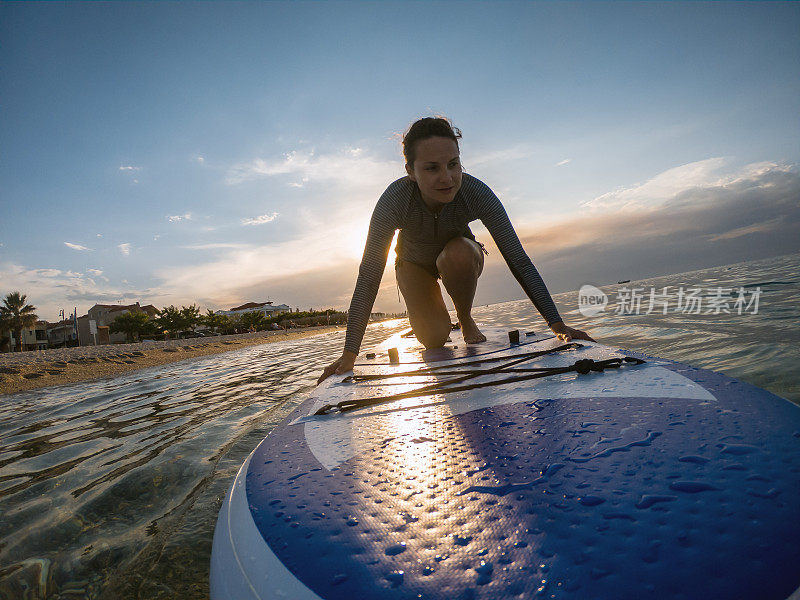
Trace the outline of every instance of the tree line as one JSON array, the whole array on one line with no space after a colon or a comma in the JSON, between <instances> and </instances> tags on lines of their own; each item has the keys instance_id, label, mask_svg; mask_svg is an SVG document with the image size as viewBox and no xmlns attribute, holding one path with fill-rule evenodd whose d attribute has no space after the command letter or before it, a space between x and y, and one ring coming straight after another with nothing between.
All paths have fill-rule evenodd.
<instances>
[{"instance_id":1,"label":"tree line","mask_svg":"<svg viewBox=\"0 0 800 600\"><path fill-rule=\"evenodd\" d=\"M332 309L286 313L268 317L263 312L249 312L233 316L215 313L208 309L206 314L202 314L197 306L193 304L179 308L171 305L160 310L156 317L150 318L144 311L130 311L119 316L109 326L110 333L125 333L129 341L136 341L146 338L163 337L167 338L191 335L197 327L204 326L214 333L229 334L317 325L338 324L346 324L347 314Z\"/></svg>"},{"instance_id":2,"label":"tree line","mask_svg":"<svg viewBox=\"0 0 800 600\"><path fill-rule=\"evenodd\" d=\"M229 334L317 325L347 324L347 314L333 309L285 313L267 317L263 312L250 312L234 316L218 314L209 309L204 315L196 305L178 307L171 305L163 308L152 318L143 311L132 311L121 314L109 326L110 333L124 333L130 342L150 338L168 338L196 335L195 330L199 327L206 327L208 331L219 334ZM36 326L38 319L35 306L28 304L26 295L16 291L6 295L0 308L0 349L10 342L2 336L8 331L13 332L17 351L22 351L22 331Z\"/></svg>"}]
</instances>

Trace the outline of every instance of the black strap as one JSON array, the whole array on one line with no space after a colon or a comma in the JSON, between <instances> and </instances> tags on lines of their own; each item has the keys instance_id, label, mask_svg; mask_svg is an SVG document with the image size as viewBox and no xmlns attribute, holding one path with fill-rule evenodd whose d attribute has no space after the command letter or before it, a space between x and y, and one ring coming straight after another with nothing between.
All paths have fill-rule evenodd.
<instances>
[{"instance_id":1,"label":"black strap","mask_svg":"<svg viewBox=\"0 0 800 600\"><path fill-rule=\"evenodd\" d=\"M356 375L347 377L342 381L371 381L391 378L435 375L461 375L446 380L437 382L408 391L386 396L346 400L333 405L326 404L313 414L318 415L325 415L334 411L345 412L402 399L436 394L456 392L529 380L571 372L587 375L590 371L601 372L607 368L619 368L623 363L642 364L647 361L632 357L614 358L598 361L591 359L581 359L569 366L525 369L512 367L528 360L547 354L582 347L582 344L573 342L545 351L532 352L512 357L495 357L463 363L462 367L488 362L508 361L494 368L448 371L453 365L434 366L416 371L375 375ZM476 377L499 373L526 373L487 382L458 385Z\"/></svg>"},{"instance_id":2,"label":"black strap","mask_svg":"<svg viewBox=\"0 0 800 600\"><path fill-rule=\"evenodd\" d=\"M462 362L457 365L435 365L417 370L405 372L373 375L355 375L345 377L342 382L379 379L383 378L394 377L411 376L423 374L429 374L444 369L452 368L456 366L464 367L493 362L506 361L518 358L533 358L565 350L584 347L584 345L576 342L572 342L547 350L530 352L517 354L513 356L493 356L490 358L486 358L491 352L481 355L482 357L466 362ZM395 364L430 364L423 362L405 362ZM455 358L444 359L440 362L451 362L459 359ZM374 366L374 364L365 363L358 366Z\"/></svg>"}]
</instances>

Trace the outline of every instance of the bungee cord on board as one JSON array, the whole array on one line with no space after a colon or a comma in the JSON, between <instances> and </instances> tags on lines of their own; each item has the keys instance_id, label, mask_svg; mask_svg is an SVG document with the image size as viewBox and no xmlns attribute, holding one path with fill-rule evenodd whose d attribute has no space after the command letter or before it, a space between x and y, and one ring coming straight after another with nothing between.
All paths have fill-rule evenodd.
<instances>
[{"instance_id":1,"label":"bungee cord on board","mask_svg":"<svg viewBox=\"0 0 800 600\"><path fill-rule=\"evenodd\" d=\"M618 357L596 361L592 359L580 359L571 365L560 367L522 368L515 366L540 356L585 347L576 341L547 350L530 352L512 357L504 356L495 356L462 363L461 368L488 363L502 362L502 364L486 369L467 369L457 368L453 365L436 365L411 371L381 374L352 375L345 378L341 383L367 381L375 381L384 379L416 377L436 375L453 375L453 377L416 388L416 389L386 396L362 398L342 401L335 404L326 404L316 411L313 415L320 416L338 412L342 413L407 398L463 391L479 388L502 385L573 372L585 375L592 371L601 372L608 368L619 368L625 363L637 365L645 363L642 359L630 357ZM484 382L464 384L471 378L508 372L515 375L501 379ZM383 385L396 385L391 382Z\"/></svg>"}]
</instances>

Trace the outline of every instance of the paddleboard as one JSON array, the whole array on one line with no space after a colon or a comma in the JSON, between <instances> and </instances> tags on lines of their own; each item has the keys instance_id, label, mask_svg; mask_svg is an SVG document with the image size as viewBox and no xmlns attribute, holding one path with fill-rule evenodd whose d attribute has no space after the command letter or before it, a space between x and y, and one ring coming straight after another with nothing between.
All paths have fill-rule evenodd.
<instances>
[{"instance_id":1,"label":"paddleboard","mask_svg":"<svg viewBox=\"0 0 800 600\"><path fill-rule=\"evenodd\" d=\"M252 452L237 475L221 509L213 541L210 579L211 599L469 599L544 598L567 599L783 599L800 597L800 407L773 394L715 372L585 341L566 344L552 336L482 327L488 342L467 346L455 331L446 347L426 352L413 336L398 335L359 356L353 374L328 378Z\"/></svg>"}]
</instances>

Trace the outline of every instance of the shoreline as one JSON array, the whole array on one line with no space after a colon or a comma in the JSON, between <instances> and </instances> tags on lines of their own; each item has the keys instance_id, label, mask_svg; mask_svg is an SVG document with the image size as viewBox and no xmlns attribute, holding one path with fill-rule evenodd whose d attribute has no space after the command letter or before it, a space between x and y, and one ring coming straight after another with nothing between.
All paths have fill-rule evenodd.
<instances>
[{"instance_id":1,"label":"shoreline","mask_svg":"<svg viewBox=\"0 0 800 600\"><path fill-rule=\"evenodd\" d=\"M345 326L331 325L288 330L268 331L201 338L53 349L15 353L0 353L0 396L65 384L112 377L136 370L173 363L191 358L213 355L251 346L297 339L343 330Z\"/></svg>"}]
</instances>

